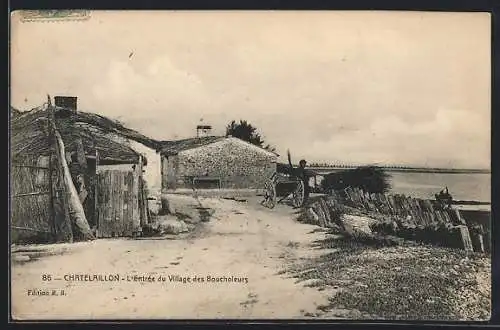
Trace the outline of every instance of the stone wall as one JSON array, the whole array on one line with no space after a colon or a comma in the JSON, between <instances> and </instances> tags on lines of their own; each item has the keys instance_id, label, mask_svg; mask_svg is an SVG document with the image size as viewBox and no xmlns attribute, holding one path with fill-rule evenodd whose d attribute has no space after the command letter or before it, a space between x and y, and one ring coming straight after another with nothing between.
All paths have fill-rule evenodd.
<instances>
[{"instance_id":1,"label":"stone wall","mask_svg":"<svg viewBox=\"0 0 500 330\"><path fill-rule=\"evenodd\" d=\"M164 157L163 171L163 187L170 189L187 189L192 188L193 178L200 177L207 177L220 178L221 189L260 189L264 187L264 183L276 170L276 164L277 156L262 149L239 140L235 138L230 138L204 146L182 151L176 156Z\"/></svg>"}]
</instances>

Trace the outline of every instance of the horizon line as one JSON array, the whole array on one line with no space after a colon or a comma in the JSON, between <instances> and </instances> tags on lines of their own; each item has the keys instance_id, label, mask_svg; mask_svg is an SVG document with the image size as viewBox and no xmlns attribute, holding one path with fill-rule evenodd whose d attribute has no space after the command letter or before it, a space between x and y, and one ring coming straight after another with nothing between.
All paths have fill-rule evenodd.
<instances>
[{"instance_id":1,"label":"horizon line","mask_svg":"<svg viewBox=\"0 0 500 330\"><path fill-rule=\"evenodd\" d=\"M491 172L491 168L469 167L446 167L424 166L419 166L411 165L413 166L403 165L392 165L370 164L369 163L363 164L342 164L320 163L312 162L308 164L309 167L342 168L351 168L372 166L382 168L388 169L417 170L437 170L460 171L476 171Z\"/></svg>"}]
</instances>

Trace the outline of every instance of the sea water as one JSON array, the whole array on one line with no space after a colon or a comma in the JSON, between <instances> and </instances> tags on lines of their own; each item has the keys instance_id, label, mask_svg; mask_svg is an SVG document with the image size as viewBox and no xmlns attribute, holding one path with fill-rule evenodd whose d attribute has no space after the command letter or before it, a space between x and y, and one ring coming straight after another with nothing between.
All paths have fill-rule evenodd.
<instances>
[{"instance_id":1,"label":"sea water","mask_svg":"<svg viewBox=\"0 0 500 330\"><path fill-rule=\"evenodd\" d=\"M454 200L461 200L485 202L491 202L491 174L487 173L430 173L408 172L387 172L390 174L392 187L390 193L408 195L413 197L426 199L430 198L434 198L434 195L447 186L449 192L452 196Z\"/></svg>"}]
</instances>

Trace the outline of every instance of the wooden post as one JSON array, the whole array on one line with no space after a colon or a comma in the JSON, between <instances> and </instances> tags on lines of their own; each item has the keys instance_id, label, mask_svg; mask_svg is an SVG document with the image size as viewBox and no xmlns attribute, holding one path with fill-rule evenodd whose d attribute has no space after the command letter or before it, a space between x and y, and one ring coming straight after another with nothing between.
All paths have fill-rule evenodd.
<instances>
[{"instance_id":1,"label":"wooden post","mask_svg":"<svg viewBox=\"0 0 500 330\"><path fill-rule=\"evenodd\" d=\"M477 228L473 228L472 230L469 230L472 242L472 244L474 251L482 253L485 253L485 248L484 239L482 233L482 225L478 225Z\"/></svg>"},{"instance_id":2,"label":"wooden post","mask_svg":"<svg viewBox=\"0 0 500 330\"><path fill-rule=\"evenodd\" d=\"M454 211L456 215L458 222L462 225L467 225L465 220L462 216L462 215L458 209L454 208Z\"/></svg>"},{"instance_id":3,"label":"wooden post","mask_svg":"<svg viewBox=\"0 0 500 330\"><path fill-rule=\"evenodd\" d=\"M142 166L142 157L140 154L137 166L136 165L135 170L137 173L138 201L139 218L141 226L143 225L144 221L143 215L142 190L142 183L140 179L141 178Z\"/></svg>"},{"instance_id":4,"label":"wooden post","mask_svg":"<svg viewBox=\"0 0 500 330\"><path fill-rule=\"evenodd\" d=\"M48 176L50 191L49 189L50 202L49 211L51 222L51 228L53 236L57 242L57 234L56 217L54 205L54 198L55 198L53 182L53 174L52 176L53 168L52 160L51 135L51 126L48 117L46 130L47 136L47 142L49 153L48 170L49 174Z\"/></svg>"},{"instance_id":5,"label":"wooden post","mask_svg":"<svg viewBox=\"0 0 500 330\"><path fill-rule=\"evenodd\" d=\"M53 169L52 158L52 152L50 146L50 136L49 138L49 163L48 170L49 174L48 176L50 191L49 189L50 203L50 207L49 211L51 222L51 228L53 236L57 242L57 232L56 217L54 205L54 200L55 196L54 194L53 177L52 173Z\"/></svg>"},{"instance_id":6,"label":"wooden post","mask_svg":"<svg viewBox=\"0 0 500 330\"><path fill-rule=\"evenodd\" d=\"M74 110L74 114L73 112L70 120L73 131L76 136L74 148L77 155L77 158L81 173L78 173L83 175L84 183L84 187L85 191L78 191L80 198L81 203L84 204L86 199L89 197L88 190L90 187L90 180L88 170L88 166L84 147L82 139L78 129L76 126L76 120L77 110ZM90 216L89 212L88 207L84 207L86 217L89 218Z\"/></svg>"},{"instance_id":7,"label":"wooden post","mask_svg":"<svg viewBox=\"0 0 500 330\"><path fill-rule=\"evenodd\" d=\"M139 201L140 221L141 227L142 227L148 223L147 205L146 200L147 196L145 196L145 189L143 179L143 159L142 155L139 155L139 161L138 168L139 174L138 178L139 182Z\"/></svg>"},{"instance_id":8,"label":"wooden post","mask_svg":"<svg viewBox=\"0 0 500 330\"><path fill-rule=\"evenodd\" d=\"M322 209L325 216L325 224L326 226L330 226L332 222L332 220L330 214L330 210L326 202L323 198L320 198L319 203L321 205L319 205Z\"/></svg>"},{"instance_id":9,"label":"wooden post","mask_svg":"<svg viewBox=\"0 0 500 330\"><path fill-rule=\"evenodd\" d=\"M474 251L472 242L471 238L470 233L467 226L463 225L462 225L455 227L458 229L461 239L462 244L462 248L467 251Z\"/></svg>"},{"instance_id":10,"label":"wooden post","mask_svg":"<svg viewBox=\"0 0 500 330\"><path fill-rule=\"evenodd\" d=\"M62 167L63 175L63 183L67 192L67 199L70 219L70 223L75 225L76 228L82 239L88 240L89 239L94 239L94 236L86 219L85 214L76 189L72 181L71 175L65 157L65 149L63 140L54 123L53 124L54 133L58 149L58 158Z\"/></svg>"},{"instance_id":11,"label":"wooden post","mask_svg":"<svg viewBox=\"0 0 500 330\"><path fill-rule=\"evenodd\" d=\"M326 216L323 210L320 202L317 202L312 205L312 207L313 209L318 216L319 218L319 226L323 227L327 227L326 218Z\"/></svg>"},{"instance_id":12,"label":"wooden post","mask_svg":"<svg viewBox=\"0 0 500 330\"><path fill-rule=\"evenodd\" d=\"M73 242L73 234L71 222L69 213L68 196L64 183L64 177L62 161L60 158L59 144L55 141L54 136L54 127L56 127L55 117L54 110L51 104L50 96L48 96L48 108L49 134L49 138L52 143L53 140L54 144L57 158L58 176L58 184L56 187L57 191L60 191L62 195L60 199L62 206L63 215L64 215L62 223L58 223L56 227L59 229L57 233L56 238L58 241ZM57 194L53 200L53 204L59 198L59 194ZM51 175L52 178L52 172Z\"/></svg>"},{"instance_id":13,"label":"wooden post","mask_svg":"<svg viewBox=\"0 0 500 330\"><path fill-rule=\"evenodd\" d=\"M97 148L95 151L95 168L96 170L94 184L94 208L95 224L96 228L95 235L97 239L99 236L99 217L100 215L99 210L98 197L99 177L98 173L99 159L99 154Z\"/></svg>"},{"instance_id":14,"label":"wooden post","mask_svg":"<svg viewBox=\"0 0 500 330\"><path fill-rule=\"evenodd\" d=\"M478 252L484 253L485 251L485 246L483 236L483 235L479 233L477 234L478 246Z\"/></svg>"}]
</instances>

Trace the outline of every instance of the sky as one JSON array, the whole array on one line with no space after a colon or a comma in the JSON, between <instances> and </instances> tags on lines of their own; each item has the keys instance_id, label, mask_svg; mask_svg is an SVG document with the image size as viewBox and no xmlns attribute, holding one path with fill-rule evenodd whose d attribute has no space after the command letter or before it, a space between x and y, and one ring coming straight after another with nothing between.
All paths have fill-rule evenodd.
<instances>
[{"instance_id":1,"label":"sky","mask_svg":"<svg viewBox=\"0 0 500 330\"><path fill-rule=\"evenodd\" d=\"M45 103L47 94L77 96L79 110L94 112L116 119L150 137L165 140L195 137L197 124L212 125L214 135L224 134L226 125L232 120L244 119L256 126L266 142L274 146L282 157L290 150L294 161L304 158L311 162L333 162L347 164L373 164L465 168L490 168L491 81L490 16L484 13L394 12L304 12L172 11L168 12L94 11L86 21L22 22L18 11L11 17L11 105L24 111Z\"/></svg>"}]
</instances>

